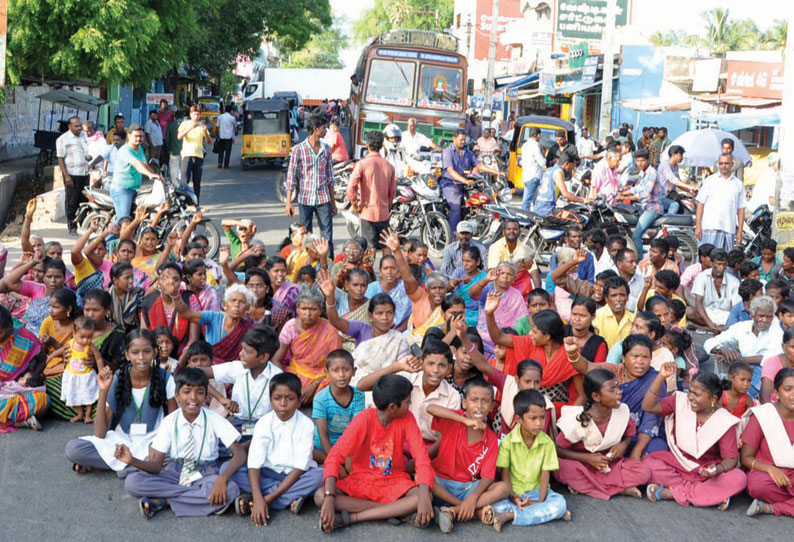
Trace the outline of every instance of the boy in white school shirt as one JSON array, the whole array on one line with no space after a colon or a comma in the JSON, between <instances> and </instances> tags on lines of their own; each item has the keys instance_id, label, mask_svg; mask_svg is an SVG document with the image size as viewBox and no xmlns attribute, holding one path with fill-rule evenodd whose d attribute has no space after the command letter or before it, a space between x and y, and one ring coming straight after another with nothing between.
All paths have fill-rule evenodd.
<instances>
[{"instance_id":1,"label":"boy in white school shirt","mask_svg":"<svg viewBox=\"0 0 794 542\"><path fill-rule=\"evenodd\" d=\"M163 419L152 443L149 458L145 461L135 459L125 445L117 445L115 456L120 461L138 469L126 478L125 489L131 495L139 498L139 509L144 519L149 519L169 505L177 517L222 514L239 494L239 487L228 479L246 462L246 452L238 442L240 434L225 418L203 406L207 395L208 378L201 369L185 368L176 377L176 398L180 407ZM219 440L233 452L233 458L225 464L225 471L219 474L217 462ZM166 454L172 459L164 467Z\"/></svg>"},{"instance_id":2,"label":"boy in white school shirt","mask_svg":"<svg viewBox=\"0 0 794 542\"><path fill-rule=\"evenodd\" d=\"M301 392L301 381L295 374L281 372L272 378L269 387L272 410L256 423L248 455L247 470L244 466L230 478L238 485L243 493L235 501L235 509L239 515L249 515L255 525L267 525L270 515L270 509L280 510L289 507L293 513L298 514L306 498L312 495L322 485L323 471L312 459L314 444L314 423L310 418L299 411ZM231 462L220 469L222 473L235 467Z\"/></svg>"},{"instance_id":3,"label":"boy in white school shirt","mask_svg":"<svg viewBox=\"0 0 794 542\"><path fill-rule=\"evenodd\" d=\"M202 369L208 377L221 384L233 384L231 409L233 416L229 421L242 433L242 445L247 450L257 421L272 410L268 391L270 379L283 371L269 361L281 345L276 332L270 327L263 326L254 328L245 333L241 341L240 360L211 366Z\"/></svg>"}]
</instances>

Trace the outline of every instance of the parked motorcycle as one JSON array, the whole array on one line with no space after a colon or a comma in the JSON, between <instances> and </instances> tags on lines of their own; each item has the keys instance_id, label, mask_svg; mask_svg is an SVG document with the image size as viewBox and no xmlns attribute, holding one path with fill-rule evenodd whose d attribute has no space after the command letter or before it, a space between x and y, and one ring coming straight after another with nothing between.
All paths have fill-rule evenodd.
<instances>
[{"instance_id":1,"label":"parked motorcycle","mask_svg":"<svg viewBox=\"0 0 794 542\"><path fill-rule=\"evenodd\" d=\"M452 242L452 234L447 217L443 212L445 205L437 181L433 175L427 174L398 179L396 196L392 203L389 223L392 230L399 236L408 236L417 231L425 244L427 244L430 257L441 258L444 248ZM350 237L360 235L360 218L352 208L342 211Z\"/></svg>"},{"instance_id":2,"label":"parked motorcycle","mask_svg":"<svg viewBox=\"0 0 794 542\"><path fill-rule=\"evenodd\" d=\"M494 220L494 213L488 206L499 205L503 206L510 202L513 197L512 188L506 180L501 176L492 181L489 176L478 174L467 176L475 182L464 189L463 205L461 211L461 219L469 221L475 224L473 238L482 239L491 231L491 226Z\"/></svg>"},{"instance_id":3,"label":"parked motorcycle","mask_svg":"<svg viewBox=\"0 0 794 542\"><path fill-rule=\"evenodd\" d=\"M751 218L743 226L744 233L743 238L742 247L747 258L750 259L761 255L761 244L763 240L771 238L772 232L772 213L767 205L760 205L754 212Z\"/></svg>"}]
</instances>

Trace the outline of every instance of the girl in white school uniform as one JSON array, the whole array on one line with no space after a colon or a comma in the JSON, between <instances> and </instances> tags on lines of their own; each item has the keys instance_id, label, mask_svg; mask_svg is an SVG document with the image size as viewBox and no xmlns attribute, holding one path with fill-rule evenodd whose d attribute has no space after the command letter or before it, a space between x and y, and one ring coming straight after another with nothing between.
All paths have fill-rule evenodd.
<instances>
[{"instance_id":1,"label":"girl in white school uniform","mask_svg":"<svg viewBox=\"0 0 794 542\"><path fill-rule=\"evenodd\" d=\"M174 397L175 387L171 373L158 366L156 359L157 346L153 335L145 329L136 329L126 335L125 360L115 375L107 365L97 375L99 394L93 435L71 440L66 444L66 455L73 464L73 469L80 474L93 470L115 470L120 477L125 477L131 470L128 465L115 458L116 445L123 444L128 447L135 458L143 460L148 457L150 445L165 413L171 412L177 408Z\"/></svg>"},{"instance_id":2,"label":"girl in white school uniform","mask_svg":"<svg viewBox=\"0 0 794 542\"><path fill-rule=\"evenodd\" d=\"M176 376L176 399L181 407L164 418L152 443L149 459L144 461L136 459L125 445L116 446L116 458L138 469L126 478L125 488L128 493L138 498L141 515L147 520L169 505L177 517L192 516L204 516L223 513L239 494L239 487L228 479L246 462L246 453L239 443L240 433L223 417L203 406L208 392L208 378L201 369L186 368ZM218 456L219 441L231 450L233 455L225 471L219 475ZM166 455L172 459L164 466Z\"/></svg>"},{"instance_id":3,"label":"girl in white school uniform","mask_svg":"<svg viewBox=\"0 0 794 542\"><path fill-rule=\"evenodd\" d=\"M628 406L621 402L622 393L615 375L609 370L600 368L589 372L584 379L585 406L563 406L558 426L560 431L556 439L560 469L553 474L556 479L567 486L574 493L581 493L604 500L619 494L641 498L642 494L637 486L646 484L651 476L650 469L639 460L625 457L626 451L638 431Z\"/></svg>"}]
</instances>

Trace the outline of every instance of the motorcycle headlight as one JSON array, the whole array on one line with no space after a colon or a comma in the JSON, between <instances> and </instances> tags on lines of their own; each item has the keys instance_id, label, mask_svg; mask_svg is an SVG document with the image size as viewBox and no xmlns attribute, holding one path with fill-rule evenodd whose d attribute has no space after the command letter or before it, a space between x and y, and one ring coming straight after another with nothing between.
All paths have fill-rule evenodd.
<instances>
[{"instance_id":1,"label":"motorcycle headlight","mask_svg":"<svg viewBox=\"0 0 794 542\"><path fill-rule=\"evenodd\" d=\"M510 202L512 200L513 196L512 190L509 188L505 188L499 191L499 197L500 201L506 202Z\"/></svg>"}]
</instances>

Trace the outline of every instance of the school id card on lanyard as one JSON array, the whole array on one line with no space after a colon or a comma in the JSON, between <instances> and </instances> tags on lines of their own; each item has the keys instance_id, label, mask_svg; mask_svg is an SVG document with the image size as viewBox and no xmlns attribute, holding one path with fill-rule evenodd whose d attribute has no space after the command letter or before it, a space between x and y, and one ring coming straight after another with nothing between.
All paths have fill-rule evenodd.
<instances>
[{"instance_id":1,"label":"school id card on lanyard","mask_svg":"<svg viewBox=\"0 0 794 542\"><path fill-rule=\"evenodd\" d=\"M241 430L242 436L252 436L255 425L253 418L253 413L257 408L261 401L265 392L268 388L268 382L267 380L252 408L251 403L251 397L249 381L250 379L250 373L246 373L246 395L248 411L248 422L243 424Z\"/></svg>"},{"instance_id":2,"label":"school id card on lanyard","mask_svg":"<svg viewBox=\"0 0 794 542\"><path fill-rule=\"evenodd\" d=\"M201 459L207 433L207 421L206 412L202 411L204 425L201 443L199 449L198 455L194 458L177 458L177 461L181 464L183 471L180 475L179 485L187 486L204 477L198 469ZM178 433L178 416L176 416L174 426L174 441L178 451L179 444ZM191 442L193 437L191 432Z\"/></svg>"},{"instance_id":3,"label":"school id card on lanyard","mask_svg":"<svg viewBox=\"0 0 794 542\"><path fill-rule=\"evenodd\" d=\"M149 388L147 387L145 391L140 406L135 399L134 394L132 394L132 402L136 412L136 423L130 423L130 436L143 436L147 434L147 424L141 422L142 418L142 409L147 399Z\"/></svg>"}]
</instances>

